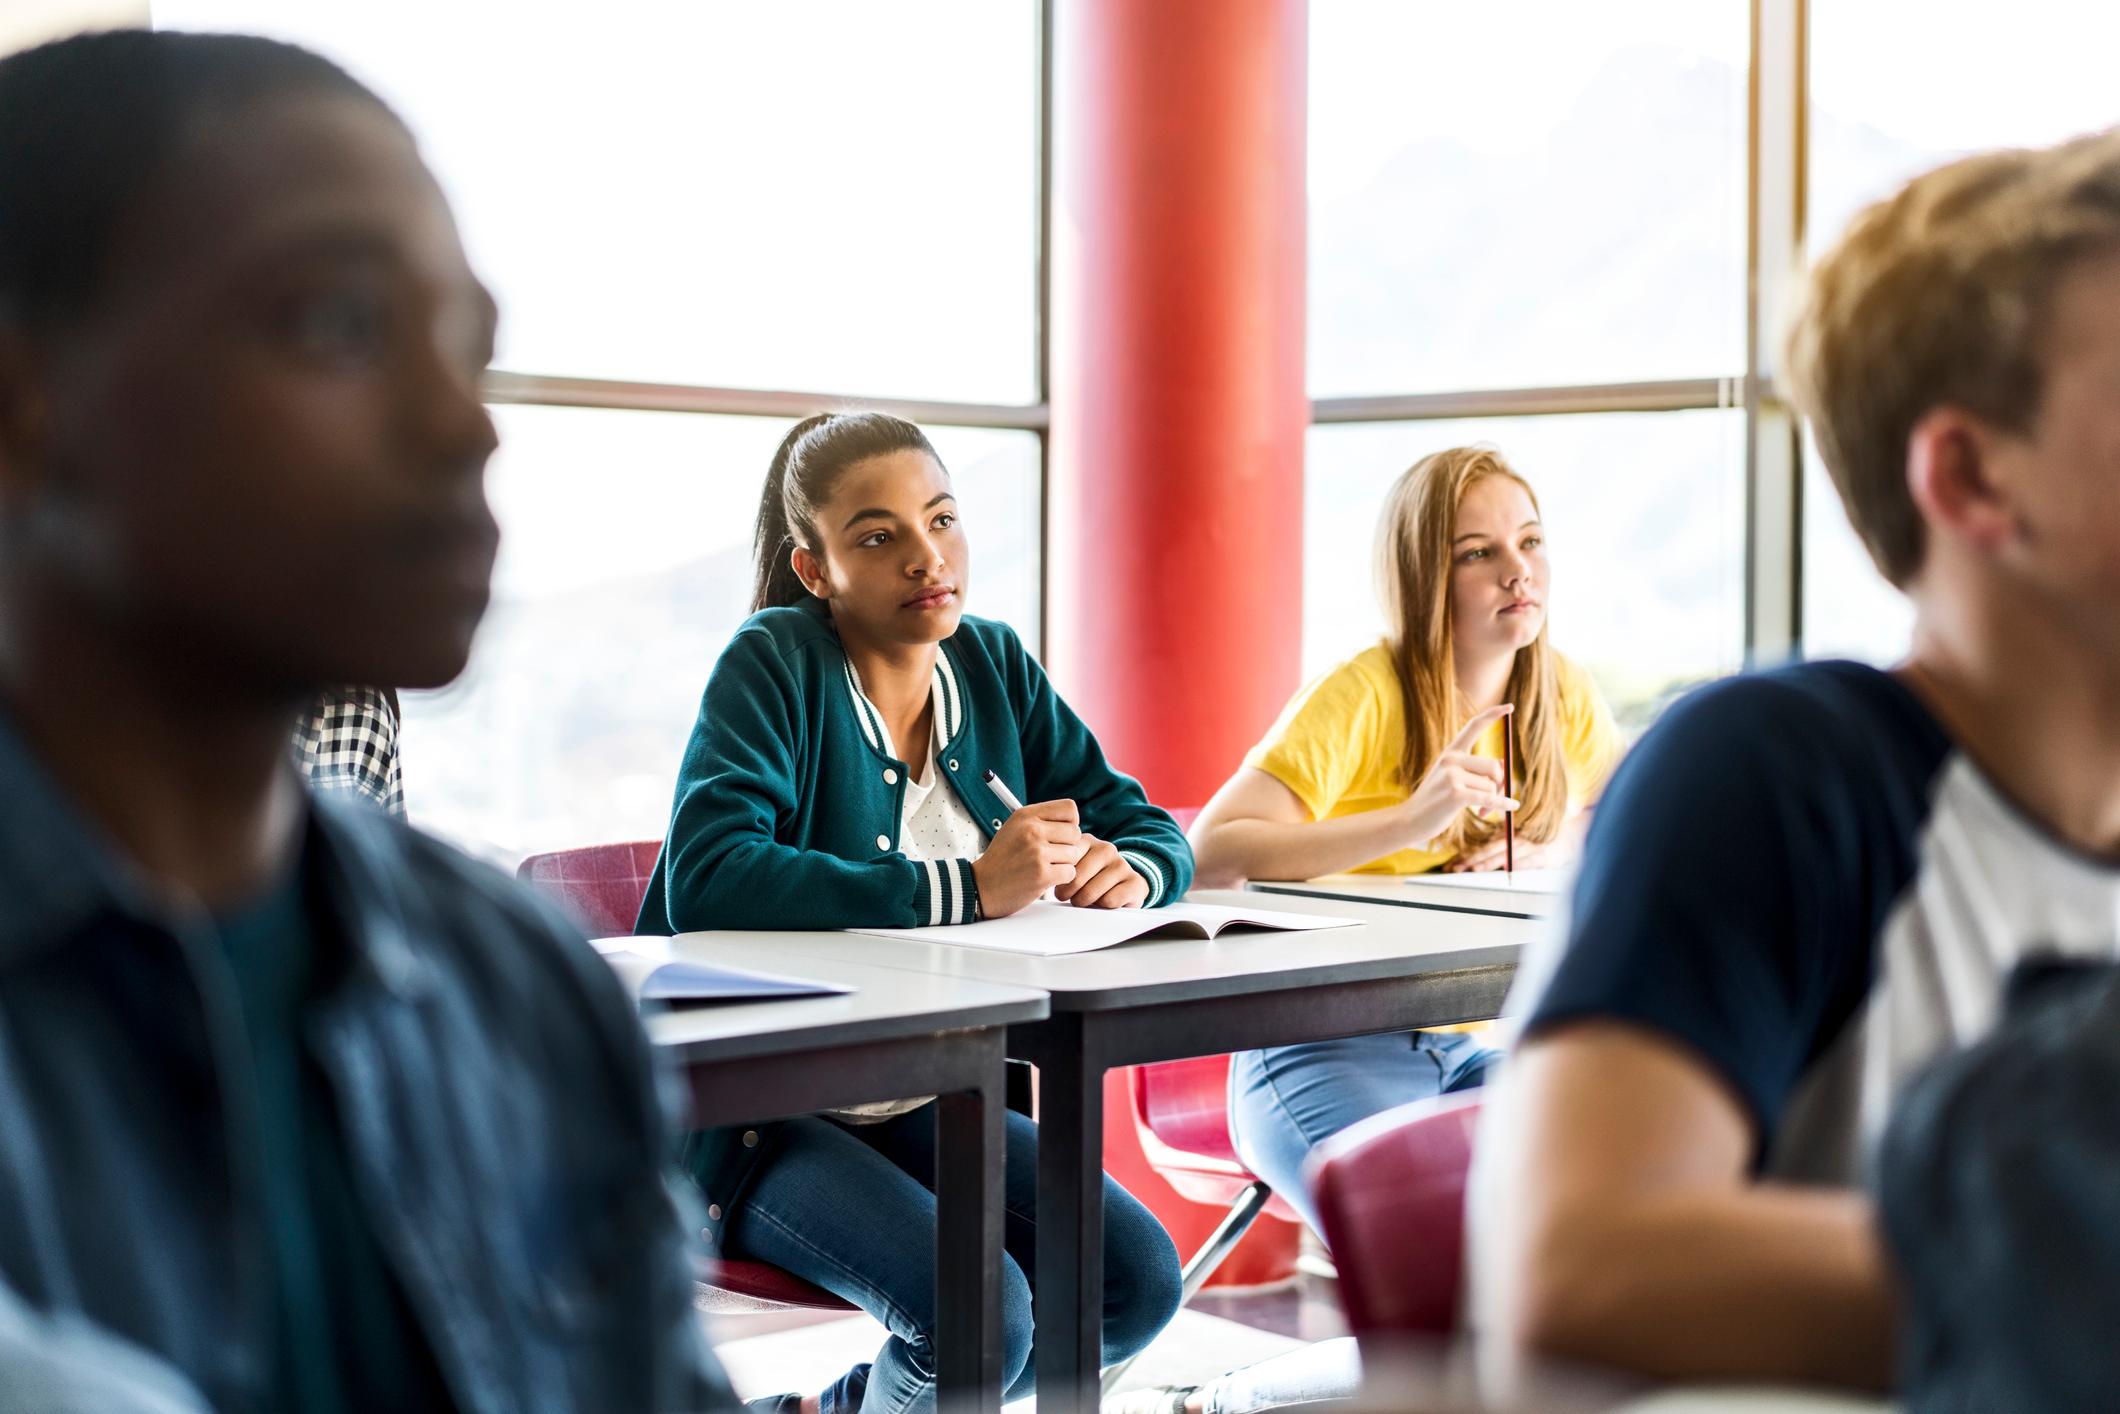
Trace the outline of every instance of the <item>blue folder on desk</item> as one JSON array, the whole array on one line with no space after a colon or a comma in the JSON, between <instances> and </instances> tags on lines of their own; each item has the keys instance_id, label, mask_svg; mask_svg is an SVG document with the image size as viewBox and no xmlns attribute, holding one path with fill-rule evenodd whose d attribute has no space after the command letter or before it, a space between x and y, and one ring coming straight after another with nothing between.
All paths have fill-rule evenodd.
<instances>
[{"instance_id":1,"label":"blue folder on desk","mask_svg":"<svg viewBox=\"0 0 2120 1414\"><path fill-rule=\"evenodd\" d=\"M593 945L637 1000L680 1004L739 1002L844 994L854 990L845 986L696 960L676 954L665 937L618 937L593 940Z\"/></svg>"}]
</instances>

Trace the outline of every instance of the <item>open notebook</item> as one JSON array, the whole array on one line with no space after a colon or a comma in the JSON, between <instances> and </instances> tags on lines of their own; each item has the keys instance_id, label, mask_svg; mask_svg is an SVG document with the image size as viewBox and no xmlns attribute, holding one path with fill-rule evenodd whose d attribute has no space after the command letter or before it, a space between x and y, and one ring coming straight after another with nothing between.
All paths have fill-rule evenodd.
<instances>
[{"instance_id":1,"label":"open notebook","mask_svg":"<svg viewBox=\"0 0 2120 1414\"><path fill-rule=\"evenodd\" d=\"M667 937L606 937L591 942L637 1000L676 1003L739 1002L850 993L851 987L702 962L676 955Z\"/></svg>"},{"instance_id":2,"label":"open notebook","mask_svg":"<svg viewBox=\"0 0 2120 1414\"><path fill-rule=\"evenodd\" d=\"M1061 903L1039 902L1009 917L962 925L915 928L865 928L846 931L918 941L993 949L1039 956L1056 956L1092 951L1145 937L1210 939L1229 929L1252 928L1284 932L1360 926L1359 920L1269 909L1181 903L1154 910L1076 908Z\"/></svg>"}]
</instances>

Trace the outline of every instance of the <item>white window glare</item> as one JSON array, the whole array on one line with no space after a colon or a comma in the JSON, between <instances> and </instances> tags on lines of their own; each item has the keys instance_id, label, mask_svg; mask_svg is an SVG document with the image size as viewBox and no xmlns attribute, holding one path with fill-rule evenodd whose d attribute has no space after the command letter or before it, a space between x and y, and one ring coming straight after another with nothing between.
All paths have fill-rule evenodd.
<instances>
[{"instance_id":1,"label":"white window glare","mask_svg":"<svg viewBox=\"0 0 2120 1414\"><path fill-rule=\"evenodd\" d=\"M402 112L451 199L471 258L504 310L497 367L532 374L1008 404L1036 402L1039 21L1036 0L928 0L883 5L864 0L609 0L596 6L503 4L500 0L154 0L154 23L165 28L250 31L305 44L340 62Z\"/></svg>"}]
</instances>

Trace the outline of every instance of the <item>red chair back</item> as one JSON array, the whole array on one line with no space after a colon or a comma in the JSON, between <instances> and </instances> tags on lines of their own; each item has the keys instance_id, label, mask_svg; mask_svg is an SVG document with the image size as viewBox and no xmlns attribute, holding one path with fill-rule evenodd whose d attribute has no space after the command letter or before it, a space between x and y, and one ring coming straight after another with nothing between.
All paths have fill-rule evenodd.
<instances>
[{"instance_id":1,"label":"red chair back","mask_svg":"<svg viewBox=\"0 0 2120 1414\"><path fill-rule=\"evenodd\" d=\"M768 1264L737 1259L705 1261L698 1276L702 1285L695 1295L695 1304L708 1312L722 1314L747 1314L794 1309L853 1310L858 1308L838 1296Z\"/></svg>"},{"instance_id":2,"label":"red chair back","mask_svg":"<svg viewBox=\"0 0 2120 1414\"><path fill-rule=\"evenodd\" d=\"M1311 1176L1325 1237L1339 1271L1339 1296L1357 1337L1448 1334L1456 1328L1461 1289L1465 1192L1480 1097L1476 1094L1415 1102L1372 1117L1327 1140L1312 1161Z\"/></svg>"},{"instance_id":3,"label":"red chair back","mask_svg":"<svg viewBox=\"0 0 2120 1414\"><path fill-rule=\"evenodd\" d=\"M1136 1124L1167 1148L1232 1166L1240 1164L1230 1133L1226 1086L1232 1057L1226 1054L1134 1066L1130 1072Z\"/></svg>"},{"instance_id":4,"label":"red chair back","mask_svg":"<svg viewBox=\"0 0 2120 1414\"><path fill-rule=\"evenodd\" d=\"M661 845L659 840L591 846L527 856L518 867L518 877L543 889L574 914L591 936L623 936L632 934Z\"/></svg>"},{"instance_id":5,"label":"red chair back","mask_svg":"<svg viewBox=\"0 0 2120 1414\"><path fill-rule=\"evenodd\" d=\"M1218 1206L1229 1205L1256 1180L1237 1154L1230 1128L1226 1094L1231 1056L1221 1055L1147 1064L1129 1068L1128 1081L1136 1132L1143 1158L1178 1194L1194 1202ZM1282 1219L1298 1220L1294 1209L1276 1194L1264 1211Z\"/></svg>"}]
</instances>

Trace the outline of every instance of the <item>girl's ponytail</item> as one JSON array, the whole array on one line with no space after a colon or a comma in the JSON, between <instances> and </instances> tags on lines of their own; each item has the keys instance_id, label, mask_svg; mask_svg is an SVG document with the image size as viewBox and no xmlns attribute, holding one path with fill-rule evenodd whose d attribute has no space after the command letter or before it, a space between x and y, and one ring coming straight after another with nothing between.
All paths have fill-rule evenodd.
<instances>
[{"instance_id":1,"label":"girl's ponytail","mask_svg":"<svg viewBox=\"0 0 2120 1414\"><path fill-rule=\"evenodd\" d=\"M795 545L787 503L787 475L796 447L807 434L831 420L832 414L816 414L794 425L775 452L763 490L754 533L754 587L752 611L800 603L808 592L789 561Z\"/></svg>"}]
</instances>

